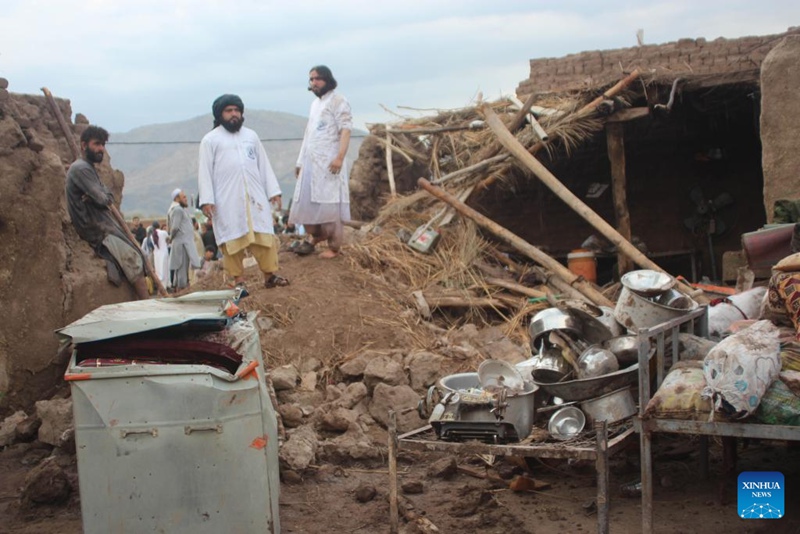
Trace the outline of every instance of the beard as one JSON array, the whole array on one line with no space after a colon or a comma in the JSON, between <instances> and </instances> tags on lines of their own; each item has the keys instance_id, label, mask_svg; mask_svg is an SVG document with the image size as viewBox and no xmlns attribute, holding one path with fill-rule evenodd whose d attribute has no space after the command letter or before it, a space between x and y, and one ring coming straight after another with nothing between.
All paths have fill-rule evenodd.
<instances>
[{"instance_id":1,"label":"beard","mask_svg":"<svg viewBox=\"0 0 800 534\"><path fill-rule=\"evenodd\" d=\"M220 124L230 133L234 133L238 132L241 128L244 121L244 117L240 118L242 119L234 118L227 121L220 120Z\"/></svg>"},{"instance_id":2,"label":"beard","mask_svg":"<svg viewBox=\"0 0 800 534\"><path fill-rule=\"evenodd\" d=\"M104 153L98 151L96 152L87 147L85 150L84 155L86 160L91 163L101 163L104 157Z\"/></svg>"},{"instance_id":3,"label":"beard","mask_svg":"<svg viewBox=\"0 0 800 534\"><path fill-rule=\"evenodd\" d=\"M181 207L186 208L188 207L188 201L186 200L179 200L178 202Z\"/></svg>"},{"instance_id":4,"label":"beard","mask_svg":"<svg viewBox=\"0 0 800 534\"><path fill-rule=\"evenodd\" d=\"M329 91L328 86L328 84L326 84L321 87L311 87L309 88L315 96L319 98L323 96Z\"/></svg>"}]
</instances>

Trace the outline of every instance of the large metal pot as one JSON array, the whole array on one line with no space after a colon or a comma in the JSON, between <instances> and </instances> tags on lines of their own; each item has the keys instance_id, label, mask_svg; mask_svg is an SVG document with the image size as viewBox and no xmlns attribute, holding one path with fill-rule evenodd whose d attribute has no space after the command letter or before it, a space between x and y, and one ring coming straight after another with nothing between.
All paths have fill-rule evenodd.
<instances>
[{"instance_id":1,"label":"large metal pot","mask_svg":"<svg viewBox=\"0 0 800 534\"><path fill-rule=\"evenodd\" d=\"M593 345L585 350L579 357L577 374L579 379L583 379L603 376L619 370L619 363L614 353L597 345Z\"/></svg>"},{"instance_id":2,"label":"large metal pot","mask_svg":"<svg viewBox=\"0 0 800 534\"><path fill-rule=\"evenodd\" d=\"M534 395L539 387L530 382L524 382L522 393L510 394L506 397L507 406L503 415L503 420L512 423L520 440L528 436L532 428L535 416L535 410ZM450 392L456 392L460 390L478 389L482 386L477 372L471 373L459 373L443 377L437 382L437 387L444 395ZM498 421L488 406L484 408L469 410L465 410L460 413L460 421L465 422L471 421L484 423Z\"/></svg>"},{"instance_id":3,"label":"large metal pot","mask_svg":"<svg viewBox=\"0 0 800 534\"><path fill-rule=\"evenodd\" d=\"M619 363L619 367L623 369L631 365L638 363L638 345L639 341L637 336L631 335L624 335L612 338L605 341L601 344L602 347L609 350L615 354ZM648 352L652 349L649 347Z\"/></svg>"},{"instance_id":4,"label":"large metal pot","mask_svg":"<svg viewBox=\"0 0 800 534\"><path fill-rule=\"evenodd\" d=\"M529 328L530 340L531 347L535 352L539 340L543 335L554 330L558 330L572 333L576 335L581 335L582 331L580 322L574 317L568 313L558 308L548 308L535 314L531 321Z\"/></svg>"},{"instance_id":5,"label":"large metal pot","mask_svg":"<svg viewBox=\"0 0 800 534\"><path fill-rule=\"evenodd\" d=\"M641 329L652 327L684 315L700 306L693 300L687 298L688 302L684 302L685 308L675 308L664 305L649 299L623 286L622 290L615 308L615 317L617 321L631 331L637 331Z\"/></svg>"},{"instance_id":6,"label":"large metal pot","mask_svg":"<svg viewBox=\"0 0 800 534\"><path fill-rule=\"evenodd\" d=\"M604 395L581 403L581 409L587 417L590 423L604 420L609 424L629 417L635 414L637 410L635 402L629 386L609 393Z\"/></svg>"}]
</instances>

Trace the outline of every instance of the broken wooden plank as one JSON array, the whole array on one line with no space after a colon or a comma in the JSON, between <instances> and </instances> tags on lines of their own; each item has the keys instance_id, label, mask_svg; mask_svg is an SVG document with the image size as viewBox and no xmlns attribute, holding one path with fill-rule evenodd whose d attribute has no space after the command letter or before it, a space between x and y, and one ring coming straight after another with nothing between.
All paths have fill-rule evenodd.
<instances>
[{"instance_id":1,"label":"broken wooden plank","mask_svg":"<svg viewBox=\"0 0 800 534\"><path fill-rule=\"evenodd\" d=\"M396 198L396 188L393 169L392 154L392 136L387 128L386 135L386 164L391 196L392 198Z\"/></svg>"},{"instance_id":2,"label":"broken wooden plank","mask_svg":"<svg viewBox=\"0 0 800 534\"><path fill-rule=\"evenodd\" d=\"M527 116L527 119L531 126L534 133L539 140L543 141L547 141L549 138L549 136L539 123L533 113L529 112ZM523 103L513 95L509 96L509 100L515 104L519 109L522 109Z\"/></svg>"},{"instance_id":3,"label":"broken wooden plank","mask_svg":"<svg viewBox=\"0 0 800 534\"><path fill-rule=\"evenodd\" d=\"M606 122L609 123L620 123L639 119L647 116L651 113L648 107L637 107L635 108L626 108L618 111L609 116Z\"/></svg>"},{"instance_id":4,"label":"broken wooden plank","mask_svg":"<svg viewBox=\"0 0 800 534\"><path fill-rule=\"evenodd\" d=\"M545 293L514 282L492 277L488 277L483 280L488 284L504 288L532 298L540 298L545 297Z\"/></svg>"}]
</instances>

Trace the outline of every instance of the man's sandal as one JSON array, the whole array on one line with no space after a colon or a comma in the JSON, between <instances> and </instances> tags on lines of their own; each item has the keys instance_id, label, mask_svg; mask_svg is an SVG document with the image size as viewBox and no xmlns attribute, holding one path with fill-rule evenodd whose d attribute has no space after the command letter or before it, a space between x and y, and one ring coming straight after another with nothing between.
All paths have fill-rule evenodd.
<instances>
[{"instance_id":1,"label":"man's sandal","mask_svg":"<svg viewBox=\"0 0 800 534\"><path fill-rule=\"evenodd\" d=\"M284 287L290 284L289 280L279 275L272 274L270 278L265 281L265 288L269 289L276 287Z\"/></svg>"}]
</instances>

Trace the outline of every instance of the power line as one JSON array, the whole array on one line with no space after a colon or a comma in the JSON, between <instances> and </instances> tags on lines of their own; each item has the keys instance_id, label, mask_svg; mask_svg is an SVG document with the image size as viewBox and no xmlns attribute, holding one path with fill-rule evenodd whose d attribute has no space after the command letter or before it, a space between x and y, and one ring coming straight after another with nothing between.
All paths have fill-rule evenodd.
<instances>
[{"instance_id":1,"label":"power line","mask_svg":"<svg viewBox=\"0 0 800 534\"><path fill-rule=\"evenodd\" d=\"M198 144L202 141L199 140L195 141L121 141L117 142L109 141L105 145L167 145L190 144ZM294 137L292 138L278 138L260 139L261 142L292 141L302 141L303 137ZM351 135L351 138L364 138L368 136L365 134L360 134L356 135Z\"/></svg>"}]
</instances>

